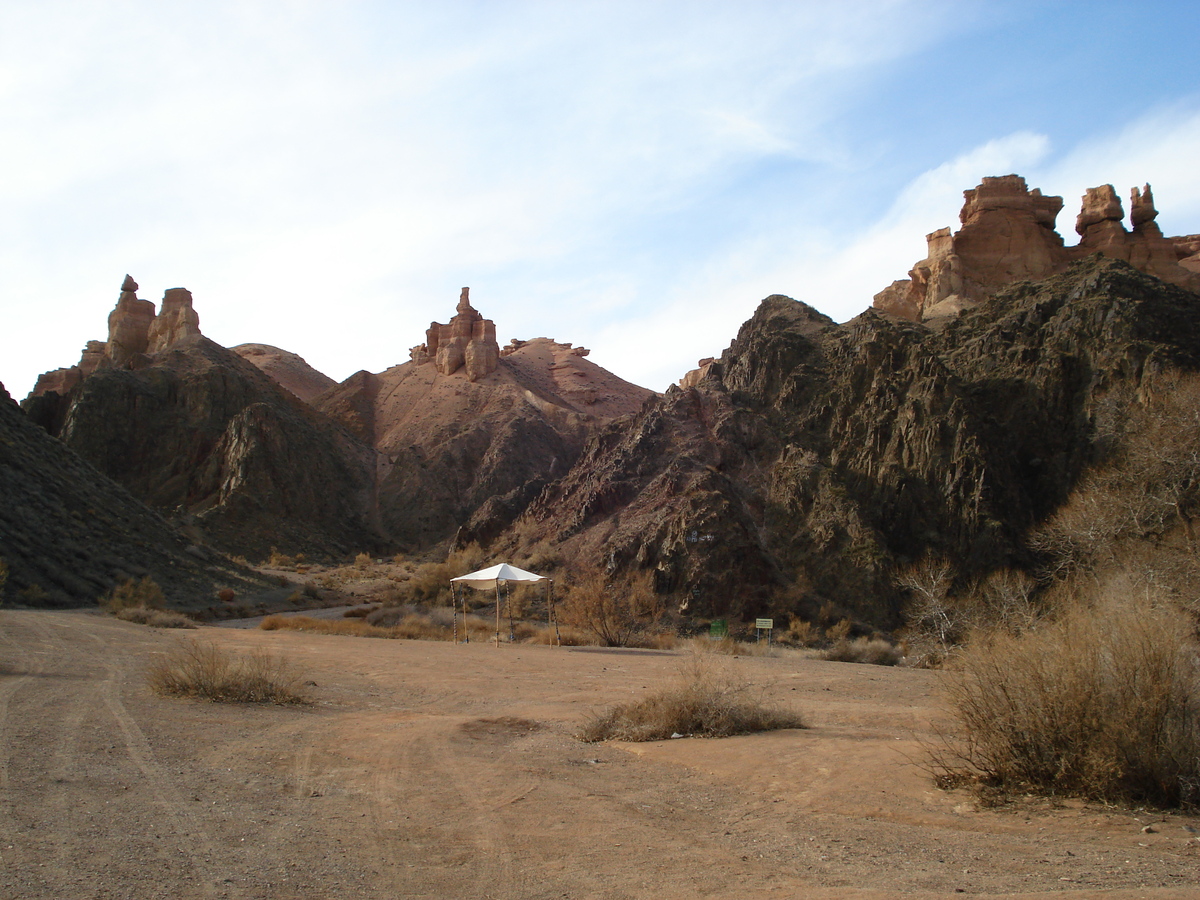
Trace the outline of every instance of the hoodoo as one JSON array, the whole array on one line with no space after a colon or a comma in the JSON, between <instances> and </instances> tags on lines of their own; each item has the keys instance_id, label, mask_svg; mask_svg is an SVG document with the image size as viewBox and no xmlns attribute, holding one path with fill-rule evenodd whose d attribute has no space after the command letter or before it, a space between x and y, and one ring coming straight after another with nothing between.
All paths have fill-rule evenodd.
<instances>
[{"instance_id":1,"label":"hoodoo","mask_svg":"<svg viewBox=\"0 0 1200 900\"><path fill-rule=\"evenodd\" d=\"M927 235L928 255L910 270L908 279L897 280L874 297L873 308L917 322L956 314L1009 285L1022 280L1039 280L1064 271L1070 263L1093 253L1122 260L1162 280L1193 291L1200 291L1200 254L1196 254L1195 236L1165 238L1154 220L1157 214L1149 185L1131 190L1131 232L1125 228L1122 204L1112 184L1087 189L1075 224L1080 243L1068 248L1054 226L1063 205L1062 197L1043 195L1038 188L1030 190L1020 175L985 177L975 189L964 191L960 230L940 229Z\"/></svg>"}]
</instances>

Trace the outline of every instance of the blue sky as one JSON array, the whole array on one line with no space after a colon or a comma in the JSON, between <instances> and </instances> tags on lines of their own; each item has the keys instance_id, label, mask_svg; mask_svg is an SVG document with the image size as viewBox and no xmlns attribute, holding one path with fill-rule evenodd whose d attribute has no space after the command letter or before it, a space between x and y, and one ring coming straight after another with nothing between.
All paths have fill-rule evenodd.
<instances>
[{"instance_id":1,"label":"blue sky","mask_svg":"<svg viewBox=\"0 0 1200 900\"><path fill-rule=\"evenodd\" d=\"M0 2L0 381L20 399L41 371L76 362L87 339L100 339L126 271L156 303L170 286L192 290L204 333L225 346L257 341L290 349L338 380L405 361L431 320L447 321L463 284L502 338L546 336L591 347L593 360L630 380L661 391L705 356L719 354L764 295L782 292L845 321L924 255L924 234L957 221L963 193L986 175L1023 174L1032 186L1066 199L1058 230L1072 243L1079 197L1088 186L1152 184L1166 234L1200 233L1200 2L1129 2L565 2L77 2Z\"/></svg>"}]
</instances>

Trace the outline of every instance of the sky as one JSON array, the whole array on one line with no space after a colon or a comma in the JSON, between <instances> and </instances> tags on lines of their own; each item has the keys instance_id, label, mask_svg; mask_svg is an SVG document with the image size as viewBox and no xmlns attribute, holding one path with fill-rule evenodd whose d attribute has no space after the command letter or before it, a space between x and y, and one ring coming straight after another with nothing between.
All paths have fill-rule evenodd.
<instances>
[{"instance_id":1,"label":"sky","mask_svg":"<svg viewBox=\"0 0 1200 900\"><path fill-rule=\"evenodd\" d=\"M257 341L291 350L336 380L402 363L432 321L449 321L463 285L504 342L543 336L592 348L590 359L634 383L662 391L705 357L719 355L765 295L785 293L845 322L925 255L925 233L956 224L963 192L986 176L1014 173L1066 202L1057 225L1069 244L1084 189L1111 182L1126 199L1132 186L1151 183L1165 234L1200 233L1200 2L897 0L679 2L315 0L0 2L0 381L20 400L42 371L76 363L86 340L102 340L125 273L140 282L139 296L158 302L168 287L191 289L203 333L224 346Z\"/></svg>"}]
</instances>

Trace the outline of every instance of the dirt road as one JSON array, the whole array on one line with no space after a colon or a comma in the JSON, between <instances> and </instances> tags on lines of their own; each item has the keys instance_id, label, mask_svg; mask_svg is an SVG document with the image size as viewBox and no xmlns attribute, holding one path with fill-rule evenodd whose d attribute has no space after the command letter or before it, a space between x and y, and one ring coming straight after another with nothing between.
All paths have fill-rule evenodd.
<instances>
[{"instance_id":1,"label":"dirt road","mask_svg":"<svg viewBox=\"0 0 1200 900\"><path fill-rule=\"evenodd\" d=\"M670 654L376 640L213 628L187 633L240 652L263 646L286 654L315 682L306 708L245 707L158 698L144 686L144 666L181 637L85 612L0 611L0 898L79 898L553 898L1082 896L1200 898L1200 844L1183 826L1200 827L1198 819L1072 805L979 811L966 794L937 791L912 760L937 711L935 675L782 656L731 661L771 697L802 710L812 728L717 741L681 740L632 746L581 744L570 735L590 709L637 695L675 672L679 658Z\"/></svg>"}]
</instances>

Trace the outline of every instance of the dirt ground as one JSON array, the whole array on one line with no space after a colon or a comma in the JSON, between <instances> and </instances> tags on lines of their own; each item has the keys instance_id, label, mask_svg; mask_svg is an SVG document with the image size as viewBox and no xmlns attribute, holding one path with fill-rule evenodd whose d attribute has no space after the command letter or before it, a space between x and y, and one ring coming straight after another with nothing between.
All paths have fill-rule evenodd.
<instances>
[{"instance_id":1,"label":"dirt ground","mask_svg":"<svg viewBox=\"0 0 1200 900\"><path fill-rule=\"evenodd\" d=\"M894 897L1007 896L1200 898L1200 819L1139 811L1031 802L1007 809L978 809L967 793L938 791L914 761L938 711L936 676L928 672L817 661L794 654L729 661L775 700L803 711L812 728L722 740L683 739L643 745L581 744L571 734L591 710L638 695L675 672L681 659L674 653L378 640L219 628L187 632L239 652L262 646L283 653L304 671L314 703L294 708L223 705L156 697L144 685L145 663L182 638L90 612L6 611L0 619L0 897L17 898L475 898Z\"/></svg>"}]
</instances>

